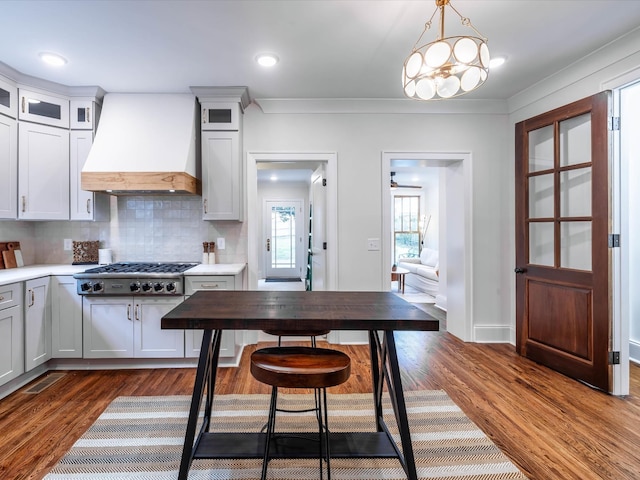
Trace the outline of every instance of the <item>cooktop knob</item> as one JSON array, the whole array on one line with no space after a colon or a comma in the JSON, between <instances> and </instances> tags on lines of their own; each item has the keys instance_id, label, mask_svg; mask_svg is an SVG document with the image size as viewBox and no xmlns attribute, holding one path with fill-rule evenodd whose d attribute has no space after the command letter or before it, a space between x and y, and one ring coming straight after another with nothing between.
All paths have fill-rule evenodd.
<instances>
[{"instance_id":1,"label":"cooktop knob","mask_svg":"<svg viewBox=\"0 0 640 480\"><path fill-rule=\"evenodd\" d=\"M155 283L153 287L156 292L162 291L164 287L162 283L158 282L156 283Z\"/></svg>"},{"instance_id":2,"label":"cooktop knob","mask_svg":"<svg viewBox=\"0 0 640 480\"><path fill-rule=\"evenodd\" d=\"M130 288L131 292L136 292L140 291L140 283L138 282L133 282L130 284Z\"/></svg>"},{"instance_id":3,"label":"cooktop knob","mask_svg":"<svg viewBox=\"0 0 640 480\"><path fill-rule=\"evenodd\" d=\"M92 285L91 282L85 282L80 285L81 290L87 292L85 291L89 291L92 289Z\"/></svg>"},{"instance_id":4,"label":"cooktop knob","mask_svg":"<svg viewBox=\"0 0 640 480\"><path fill-rule=\"evenodd\" d=\"M173 282L169 282L171 283L167 283L165 289L166 287L166 291L171 292L175 290L175 283Z\"/></svg>"},{"instance_id":5,"label":"cooktop knob","mask_svg":"<svg viewBox=\"0 0 640 480\"><path fill-rule=\"evenodd\" d=\"M102 282L98 282L94 284L93 285L93 291L96 292L102 291L104 286L103 286Z\"/></svg>"},{"instance_id":6,"label":"cooktop knob","mask_svg":"<svg viewBox=\"0 0 640 480\"><path fill-rule=\"evenodd\" d=\"M143 283L141 287L144 292L150 291L152 287L151 284L147 283Z\"/></svg>"}]
</instances>

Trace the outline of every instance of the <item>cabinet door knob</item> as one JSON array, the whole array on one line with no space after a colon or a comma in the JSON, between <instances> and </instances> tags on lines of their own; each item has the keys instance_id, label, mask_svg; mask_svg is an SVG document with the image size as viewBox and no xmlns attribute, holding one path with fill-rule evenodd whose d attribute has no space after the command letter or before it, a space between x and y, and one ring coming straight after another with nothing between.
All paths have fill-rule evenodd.
<instances>
[{"instance_id":1,"label":"cabinet door knob","mask_svg":"<svg viewBox=\"0 0 640 480\"><path fill-rule=\"evenodd\" d=\"M23 95L21 103L22 110L22 113L25 113L26 103L26 99Z\"/></svg>"},{"instance_id":2,"label":"cabinet door knob","mask_svg":"<svg viewBox=\"0 0 640 480\"><path fill-rule=\"evenodd\" d=\"M203 202L204 212L204 214L207 214L208 212L207 199L205 198Z\"/></svg>"}]
</instances>

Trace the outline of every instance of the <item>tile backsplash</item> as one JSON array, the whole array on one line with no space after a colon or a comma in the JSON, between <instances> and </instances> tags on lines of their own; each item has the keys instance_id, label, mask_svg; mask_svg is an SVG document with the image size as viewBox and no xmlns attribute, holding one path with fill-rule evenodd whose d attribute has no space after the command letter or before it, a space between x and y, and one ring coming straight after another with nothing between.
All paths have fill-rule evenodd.
<instances>
[{"instance_id":1,"label":"tile backsplash","mask_svg":"<svg viewBox=\"0 0 640 480\"><path fill-rule=\"evenodd\" d=\"M226 249L216 251L216 263L247 263L246 223L221 221L204 221L201 217L201 196L111 196L111 218L109 222L64 221L29 222L21 221L0 221L0 241L20 240L26 264L70 264L73 260L73 252L63 250L64 238L78 241L99 240L101 248L110 248L113 252L113 261L172 261L200 262L202 258L202 241L215 241L220 237L225 238Z\"/></svg>"}]
</instances>

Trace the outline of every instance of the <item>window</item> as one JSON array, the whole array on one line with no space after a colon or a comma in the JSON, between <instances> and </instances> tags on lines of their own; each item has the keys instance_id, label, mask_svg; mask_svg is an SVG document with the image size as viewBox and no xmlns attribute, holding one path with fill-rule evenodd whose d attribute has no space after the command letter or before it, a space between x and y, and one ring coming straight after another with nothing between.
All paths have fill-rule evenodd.
<instances>
[{"instance_id":1,"label":"window","mask_svg":"<svg viewBox=\"0 0 640 480\"><path fill-rule=\"evenodd\" d=\"M420 253L420 232L419 228L420 210L420 196L416 195L414 196L394 196L393 210L394 220L394 263L397 264L399 257L418 257Z\"/></svg>"}]
</instances>

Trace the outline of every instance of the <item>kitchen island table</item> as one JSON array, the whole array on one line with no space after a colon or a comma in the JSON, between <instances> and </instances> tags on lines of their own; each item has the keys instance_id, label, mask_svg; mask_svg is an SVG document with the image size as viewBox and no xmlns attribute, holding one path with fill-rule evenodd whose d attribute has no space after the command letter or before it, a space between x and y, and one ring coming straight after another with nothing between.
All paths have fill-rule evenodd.
<instances>
[{"instance_id":1,"label":"kitchen island table","mask_svg":"<svg viewBox=\"0 0 640 480\"><path fill-rule=\"evenodd\" d=\"M162 329L203 329L204 333L191 403L178 479L186 480L193 459L228 458L263 458L265 433L218 433L211 431L211 416L222 330L258 330L281 329L303 331L321 327L333 330L363 330L369 332L372 384L376 432L334 432L330 434L332 458L356 457L360 458L391 457L398 458L409 480L417 480L417 475L394 337L395 331L438 331L439 323L433 317L390 292L268 291L198 291L162 318ZM401 440L401 449L396 445L383 418L382 399L385 385L391 399ZM308 449L298 447L276 453L273 457L288 458L317 458L317 446ZM201 428L196 433L201 404L204 410Z\"/></svg>"}]
</instances>

